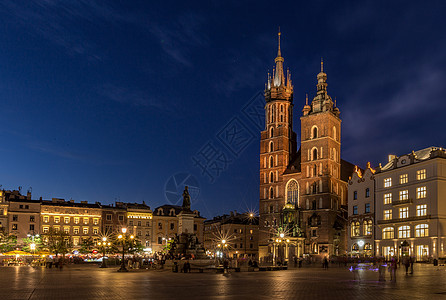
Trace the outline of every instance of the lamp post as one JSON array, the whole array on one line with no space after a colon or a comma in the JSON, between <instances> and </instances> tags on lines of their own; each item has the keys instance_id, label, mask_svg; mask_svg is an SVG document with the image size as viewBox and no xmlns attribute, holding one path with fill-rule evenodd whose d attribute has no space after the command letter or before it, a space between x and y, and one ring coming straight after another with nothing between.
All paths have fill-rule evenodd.
<instances>
[{"instance_id":1,"label":"lamp post","mask_svg":"<svg viewBox=\"0 0 446 300\"><path fill-rule=\"evenodd\" d=\"M36 248L36 243L34 241L35 238L39 238L39 234L34 234L35 233L31 234L27 234L28 237L31 238L32 242L30 245L30 250L31 250L33 254L32 256L32 260L34 260L34 256Z\"/></svg>"},{"instance_id":2,"label":"lamp post","mask_svg":"<svg viewBox=\"0 0 446 300\"><path fill-rule=\"evenodd\" d=\"M98 242L99 247L100 246L102 245L103 250L102 263L100 267L101 268L107 268L106 259L105 261L106 251L106 247L111 245L111 243L109 241L107 244L107 237L103 237L102 240L102 242Z\"/></svg>"},{"instance_id":3,"label":"lamp post","mask_svg":"<svg viewBox=\"0 0 446 300\"><path fill-rule=\"evenodd\" d=\"M126 236L127 228L123 227L125 228L122 228L122 235L121 233L118 237L118 239L122 241L122 257L121 266L118 272L128 272L128 269L126 269L125 264L125 252ZM134 237L132 234L129 238L132 240Z\"/></svg>"}]
</instances>

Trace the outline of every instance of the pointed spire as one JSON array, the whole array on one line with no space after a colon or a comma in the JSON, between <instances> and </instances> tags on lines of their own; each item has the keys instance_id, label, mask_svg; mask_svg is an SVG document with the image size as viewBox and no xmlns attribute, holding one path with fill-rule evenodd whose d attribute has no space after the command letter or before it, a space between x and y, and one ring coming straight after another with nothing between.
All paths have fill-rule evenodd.
<instances>
[{"instance_id":1,"label":"pointed spire","mask_svg":"<svg viewBox=\"0 0 446 300\"><path fill-rule=\"evenodd\" d=\"M281 33L280 31L280 27L279 25L278 38L278 52L277 56L280 57L281 57L281 53L280 42Z\"/></svg>"},{"instance_id":2,"label":"pointed spire","mask_svg":"<svg viewBox=\"0 0 446 300\"><path fill-rule=\"evenodd\" d=\"M323 57L321 57L321 73L323 73Z\"/></svg>"},{"instance_id":3,"label":"pointed spire","mask_svg":"<svg viewBox=\"0 0 446 300\"><path fill-rule=\"evenodd\" d=\"M308 105L308 94L306 94L306 105Z\"/></svg>"}]
</instances>

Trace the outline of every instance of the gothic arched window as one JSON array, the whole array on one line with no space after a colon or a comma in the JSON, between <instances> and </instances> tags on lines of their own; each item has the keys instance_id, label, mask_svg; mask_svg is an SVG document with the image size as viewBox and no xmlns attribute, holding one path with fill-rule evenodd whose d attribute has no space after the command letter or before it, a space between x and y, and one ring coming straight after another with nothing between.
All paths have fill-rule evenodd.
<instances>
[{"instance_id":1,"label":"gothic arched window","mask_svg":"<svg viewBox=\"0 0 446 300\"><path fill-rule=\"evenodd\" d=\"M272 168L274 164L274 160L272 155L270 158L269 165L269 167Z\"/></svg>"},{"instance_id":2,"label":"gothic arched window","mask_svg":"<svg viewBox=\"0 0 446 300\"><path fill-rule=\"evenodd\" d=\"M271 183L274 182L274 173L272 172L270 172L270 181Z\"/></svg>"},{"instance_id":3,"label":"gothic arched window","mask_svg":"<svg viewBox=\"0 0 446 300\"><path fill-rule=\"evenodd\" d=\"M270 138L272 138L273 137L274 131L273 127L271 127L270 130Z\"/></svg>"},{"instance_id":4,"label":"gothic arched window","mask_svg":"<svg viewBox=\"0 0 446 300\"><path fill-rule=\"evenodd\" d=\"M312 131L312 138L314 139L318 137L318 130L317 126L313 126Z\"/></svg>"},{"instance_id":5,"label":"gothic arched window","mask_svg":"<svg viewBox=\"0 0 446 300\"><path fill-rule=\"evenodd\" d=\"M270 189L270 197L271 199L274 198L274 191L272 186Z\"/></svg>"},{"instance_id":6,"label":"gothic arched window","mask_svg":"<svg viewBox=\"0 0 446 300\"><path fill-rule=\"evenodd\" d=\"M337 127L333 126L333 136L334 140L337 140L337 137L336 128Z\"/></svg>"},{"instance_id":7,"label":"gothic arched window","mask_svg":"<svg viewBox=\"0 0 446 300\"><path fill-rule=\"evenodd\" d=\"M317 160L318 158L318 152L317 148L313 148L312 153L312 160Z\"/></svg>"},{"instance_id":8,"label":"gothic arched window","mask_svg":"<svg viewBox=\"0 0 446 300\"><path fill-rule=\"evenodd\" d=\"M271 152L275 151L274 150L273 142L271 141L269 145L270 149L268 150Z\"/></svg>"},{"instance_id":9,"label":"gothic arched window","mask_svg":"<svg viewBox=\"0 0 446 300\"><path fill-rule=\"evenodd\" d=\"M299 191L298 184L296 180L290 180L287 184L286 188L287 194L287 203L298 204L298 195Z\"/></svg>"}]
</instances>

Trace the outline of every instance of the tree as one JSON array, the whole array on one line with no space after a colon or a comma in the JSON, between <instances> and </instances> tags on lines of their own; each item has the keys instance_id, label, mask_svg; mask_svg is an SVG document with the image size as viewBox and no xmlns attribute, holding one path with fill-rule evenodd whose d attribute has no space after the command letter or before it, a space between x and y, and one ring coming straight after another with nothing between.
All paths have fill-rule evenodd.
<instances>
[{"instance_id":1,"label":"tree","mask_svg":"<svg viewBox=\"0 0 446 300\"><path fill-rule=\"evenodd\" d=\"M140 240L134 239L132 240L134 241L129 241L128 244L128 253L133 254L138 253L142 253L144 248Z\"/></svg>"},{"instance_id":2,"label":"tree","mask_svg":"<svg viewBox=\"0 0 446 300\"><path fill-rule=\"evenodd\" d=\"M31 237L29 237L22 239L23 244L22 249L24 251L31 252L34 250L32 250L30 245L33 243L35 244L35 248L34 251L38 251L41 249L42 245L42 240L40 236L38 237L34 237L34 241Z\"/></svg>"},{"instance_id":3,"label":"tree","mask_svg":"<svg viewBox=\"0 0 446 300\"><path fill-rule=\"evenodd\" d=\"M59 230L55 230L52 227L47 233L43 235L43 247L49 251L57 255L62 254L63 256L67 253L71 251L72 248L71 237L69 234Z\"/></svg>"},{"instance_id":4,"label":"tree","mask_svg":"<svg viewBox=\"0 0 446 300\"><path fill-rule=\"evenodd\" d=\"M1 230L0 233L0 252L6 252L11 251L15 249L17 245L17 237L13 235L8 234L5 232Z\"/></svg>"},{"instance_id":5,"label":"tree","mask_svg":"<svg viewBox=\"0 0 446 300\"><path fill-rule=\"evenodd\" d=\"M83 238L82 242L81 246L79 250L80 253L85 254L91 253L91 252L95 246L92 237L88 237L90 238L84 239Z\"/></svg>"}]
</instances>

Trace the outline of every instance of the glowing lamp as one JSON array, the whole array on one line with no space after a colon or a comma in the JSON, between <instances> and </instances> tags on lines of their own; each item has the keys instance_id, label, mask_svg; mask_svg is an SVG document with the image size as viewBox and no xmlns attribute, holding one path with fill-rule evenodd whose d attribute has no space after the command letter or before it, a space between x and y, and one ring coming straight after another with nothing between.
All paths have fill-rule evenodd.
<instances>
[{"instance_id":1,"label":"glowing lamp","mask_svg":"<svg viewBox=\"0 0 446 300\"><path fill-rule=\"evenodd\" d=\"M364 241L360 240L358 243L358 244L361 248L364 244Z\"/></svg>"}]
</instances>

